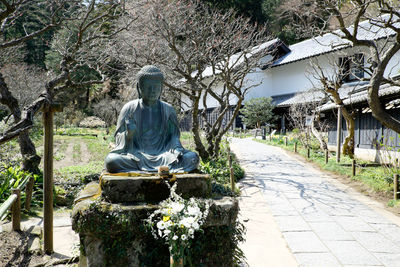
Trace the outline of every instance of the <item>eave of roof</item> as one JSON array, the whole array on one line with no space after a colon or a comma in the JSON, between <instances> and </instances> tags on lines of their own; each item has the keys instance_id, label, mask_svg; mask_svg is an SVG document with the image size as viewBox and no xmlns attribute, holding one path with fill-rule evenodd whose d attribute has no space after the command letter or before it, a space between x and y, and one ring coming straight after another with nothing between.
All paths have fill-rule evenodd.
<instances>
[{"instance_id":1,"label":"eave of roof","mask_svg":"<svg viewBox=\"0 0 400 267\"><path fill-rule=\"evenodd\" d=\"M367 91L368 85L365 86L361 88L363 90L352 93L350 92L343 100L343 104L346 106L358 104L363 103L367 103L368 99L368 93ZM394 86L387 84L385 84L380 87L378 94L380 99L381 98L400 97L400 87L398 86ZM338 107L335 103L331 102L330 102L323 105L318 108L319 111L326 111L337 108Z\"/></svg>"},{"instance_id":2,"label":"eave of roof","mask_svg":"<svg viewBox=\"0 0 400 267\"><path fill-rule=\"evenodd\" d=\"M289 107L295 104L320 102L327 97L325 95L321 90L312 90L308 91L304 91L304 92L289 94L292 96L287 98L280 102L275 104L277 108L280 108Z\"/></svg>"},{"instance_id":3,"label":"eave of roof","mask_svg":"<svg viewBox=\"0 0 400 267\"><path fill-rule=\"evenodd\" d=\"M276 38L271 40L254 47L252 47L250 51L245 56L250 57L264 50L270 52L280 45L284 45L287 49L286 45L278 38ZM244 53L241 52L231 56L228 63L230 67L235 66L240 66L244 61ZM212 66L209 66L205 68L205 69L201 74L203 78L209 77L215 74L220 74L218 73L222 72L217 69L213 70ZM195 71L192 74L193 78L199 72ZM221 62L221 66L222 66L227 62Z\"/></svg>"},{"instance_id":4,"label":"eave of roof","mask_svg":"<svg viewBox=\"0 0 400 267\"><path fill-rule=\"evenodd\" d=\"M352 42L341 38L343 34L340 30L337 30L333 33L329 33L302 41L293 45L289 46L290 52L279 59L269 66L269 68L273 68L319 56L329 53L352 47ZM367 20L360 23L357 38L365 40L378 40L392 36L396 33L391 29L378 27ZM382 16L382 20L388 19L388 15ZM349 31L352 31L353 27L348 27ZM398 22L395 26L399 26Z\"/></svg>"}]
</instances>

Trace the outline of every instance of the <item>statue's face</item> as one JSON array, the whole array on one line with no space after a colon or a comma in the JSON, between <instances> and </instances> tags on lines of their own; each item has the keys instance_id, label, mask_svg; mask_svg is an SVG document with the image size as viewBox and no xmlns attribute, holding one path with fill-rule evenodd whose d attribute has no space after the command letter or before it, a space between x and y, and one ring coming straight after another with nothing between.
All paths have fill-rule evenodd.
<instances>
[{"instance_id":1,"label":"statue's face","mask_svg":"<svg viewBox=\"0 0 400 267\"><path fill-rule=\"evenodd\" d=\"M142 82L140 89L141 96L145 102L152 103L153 103L158 100L161 94L162 89L162 85L161 81L157 80L147 79Z\"/></svg>"}]
</instances>

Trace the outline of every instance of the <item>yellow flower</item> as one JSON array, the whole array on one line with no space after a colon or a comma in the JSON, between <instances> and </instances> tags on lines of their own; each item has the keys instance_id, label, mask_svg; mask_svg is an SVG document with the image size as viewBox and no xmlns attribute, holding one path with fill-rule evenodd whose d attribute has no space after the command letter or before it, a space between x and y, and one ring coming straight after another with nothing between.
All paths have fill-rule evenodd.
<instances>
[{"instance_id":1,"label":"yellow flower","mask_svg":"<svg viewBox=\"0 0 400 267\"><path fill-rule=\"evenodd\" d=\"M165 222L170 220L170 216L163 216L163 221Z\"/></svg>"}]
</instances>

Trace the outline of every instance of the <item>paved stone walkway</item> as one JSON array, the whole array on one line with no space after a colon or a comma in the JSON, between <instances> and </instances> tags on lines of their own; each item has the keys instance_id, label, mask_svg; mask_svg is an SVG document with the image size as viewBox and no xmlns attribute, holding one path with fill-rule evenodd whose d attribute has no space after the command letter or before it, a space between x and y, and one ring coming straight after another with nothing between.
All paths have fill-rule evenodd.
<instances>
[{"instance_id":1,"label":"paved stone walkway","mask_svg":"<svg viewBox=\"0 0 400 267\"><path fill-rule=\"evenodd\" d=\"M354 194L350 194L340 185L327 175L306 165L285 153L282 149L265 145L248 139L239 139L233 138L231 142L231 147L238 157L246 172L246 176L254 179L263 194L266 209L270 210L289 248L300 266L326 266L389 266L396 267L400 266L400 228L397 223L399 218L390 215L384 216L370 207L369 203L358 200ZM271 266L266 262L258 261L257 266ZM253 257L249 262L257 262ZM254 229L247 229L251 233ZM265 223L266 228L271 227Z\"/></svg>"}]
</instances>

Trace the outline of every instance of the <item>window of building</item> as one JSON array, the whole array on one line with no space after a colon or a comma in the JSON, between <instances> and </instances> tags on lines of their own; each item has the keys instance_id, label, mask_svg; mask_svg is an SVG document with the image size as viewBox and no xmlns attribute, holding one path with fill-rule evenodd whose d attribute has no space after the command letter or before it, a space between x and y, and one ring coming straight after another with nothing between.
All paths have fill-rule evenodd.
<instances>
[{"instance_id":1,"label":"window of building","mask_svg":"<svg viewBox=\"0 0 400 267\"><path fill-rule=\"evenodd\" d=\"M359 80L363 78L364 78L364 56L361 52L352 56L339 58L339 63L341 79L345 82L349 82Z\"/></svg>"}]
</instances>

